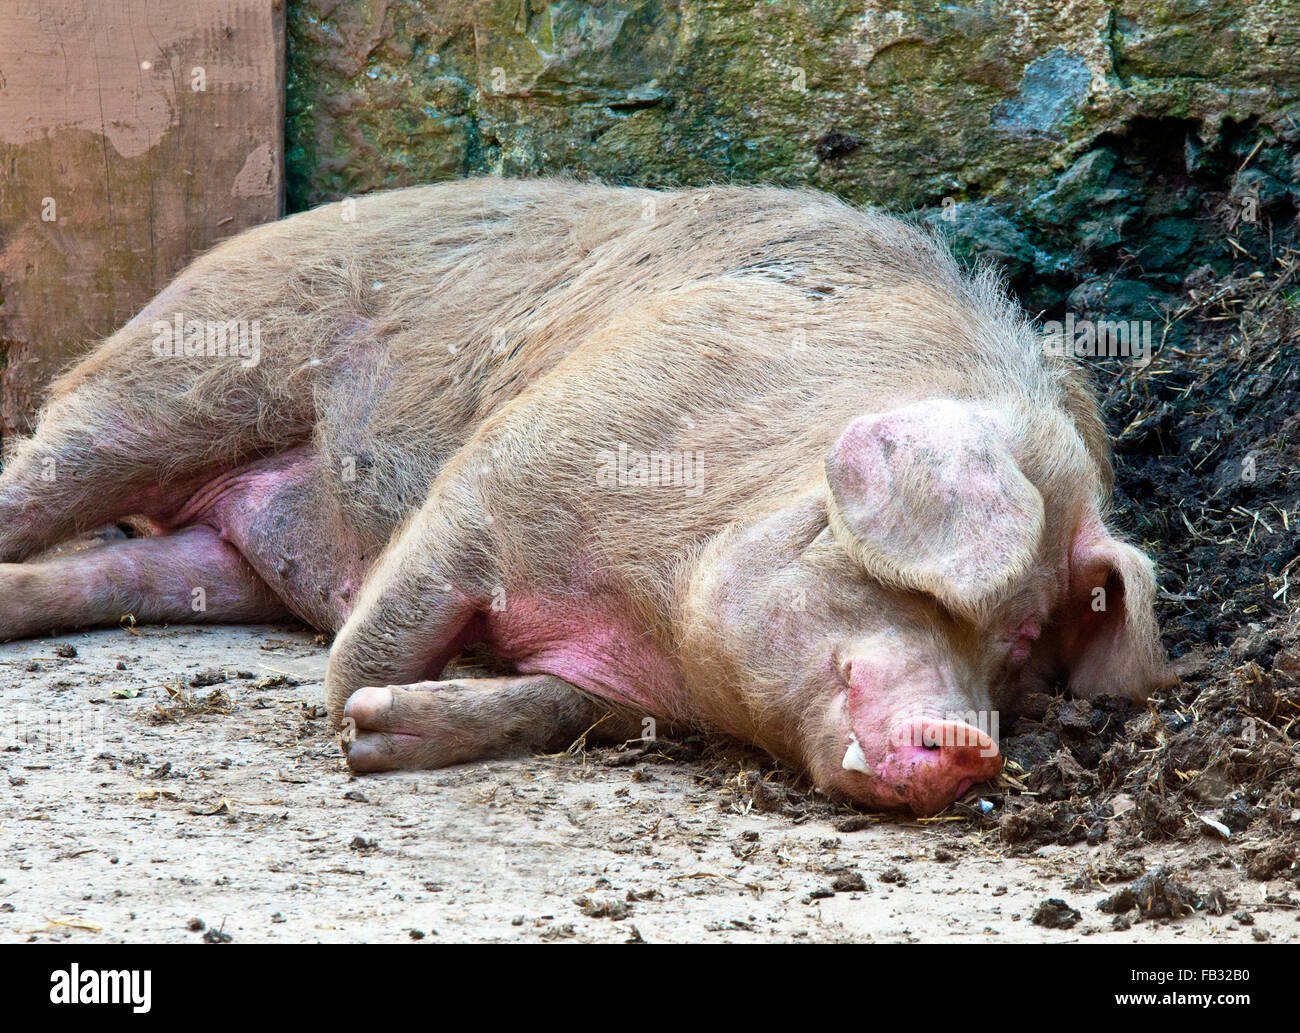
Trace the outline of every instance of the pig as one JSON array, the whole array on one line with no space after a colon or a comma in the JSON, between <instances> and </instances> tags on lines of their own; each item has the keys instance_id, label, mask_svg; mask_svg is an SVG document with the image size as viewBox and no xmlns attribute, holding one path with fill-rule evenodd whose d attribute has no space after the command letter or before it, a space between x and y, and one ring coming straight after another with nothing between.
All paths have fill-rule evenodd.
<instances>
[{"instance_id":1,"label":"pig","mask_svg":"<svg viewBox=\"0 0 1300 1033\"><path fill-rule=\"evenodd\" d=\"M1049 350L990 270L964 270L935 238L895 218L806 190L729 186L657 191L574 181L480 178L351 198L248 231L201 255L133 319L55 381L33 435L10 446L0 483L0 638L121 622L264 621L295 616L334 637L323 690L353 771L429 768L572 741L594 726L626 739L669 727L710 729L761 746L833 796L872 809L934 814L1001 769L996 720L1030 691L1144 697L1163 679L1151 561L1107 525L1112 476L1106 433L1082 365ZM129 537L74 551L54 548L81 533L116 523ZM494 658L498 671L469 678L448 665L473 646Z\"/></svg>"}]
</instances>

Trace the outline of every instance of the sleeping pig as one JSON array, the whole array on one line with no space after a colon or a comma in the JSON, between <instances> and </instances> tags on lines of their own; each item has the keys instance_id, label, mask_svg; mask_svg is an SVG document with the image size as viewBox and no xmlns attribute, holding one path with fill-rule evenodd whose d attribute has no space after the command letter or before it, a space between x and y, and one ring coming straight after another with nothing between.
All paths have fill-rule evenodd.
<instances>
[{"instance_id":1,"label":"sleeping pig","mask_svg":"<svg viewBox=\"0 0 1300 1033\"><path fill-rule=\"evenodd\" d=\"M902 222L810 192L733 186L660 192L567 181L482 179L388 192L319 208L242 234L200 257L138 315L55 382L34 435L11 446L0 482L0 638L121 621L262 621L294 615L334 637L324 691L355 771L439 766L508 750L566 742L596 723L625 738L661 723L714 729L755 743L804 771L825 791L870 807L932 814L1000 770L996 718L1030 690L1143 697L1162 678L1150 561L1106 527L1112 473L1099 412L1075 359L1052 355L991 274L966 275L936 241ZM509 672L482 678L444 676L448 662L476 644ZM133 537L78 551L47 551L82 531L125 521Z\"/></svg>"}]
</instances>

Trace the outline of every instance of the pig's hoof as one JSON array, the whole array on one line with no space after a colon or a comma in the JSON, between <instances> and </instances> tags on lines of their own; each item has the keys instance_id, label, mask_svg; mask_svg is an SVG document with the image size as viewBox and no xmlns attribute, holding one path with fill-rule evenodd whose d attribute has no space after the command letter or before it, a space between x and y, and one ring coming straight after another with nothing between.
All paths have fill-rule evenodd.
<instances>
[{"instance_id":1,"label":"pig's hoof","mask_svg":"<svg viewBox=\"0 0 1300 1033\"><path fill-rule=\"evenodd\" d=\"M343 742L348 765L355 773L439 767L471 758L475 751L464 757L449 732L447 706L434 689L440 683L420 683L428 689L375 686L364 687L353 693L345 706L343 720Z\"/></svg>"},{"instance_id":2,"label":"pig's hoof","mask_svg":"<svg viewBox=\"0 0 1300 1033\"><path fill-rule=\"evenodd\" d=\"M354 692L346 702L342 715L343 743L349 766L357 772L443 767L538 747L554 749L557 742L569 743L596 722L591 702L577 693L573 686L548 674L416 682L406 686L364 687Z\"/></svg>"},{"instance_id":3,"label":"pig's hoof","mask_svg":"<svg viewBox=\"0 0 1300 1033\"><path fill-rule=\"evenodd\" d=\"M355 772L370 772L399 769L406 766L401 759L409 750L409 744L403 741L412 737L394 726L394 691L391 687L369 686L355 691L345 705L343 727L343 744L349 767Z\"/></svg>"}]
</instances>

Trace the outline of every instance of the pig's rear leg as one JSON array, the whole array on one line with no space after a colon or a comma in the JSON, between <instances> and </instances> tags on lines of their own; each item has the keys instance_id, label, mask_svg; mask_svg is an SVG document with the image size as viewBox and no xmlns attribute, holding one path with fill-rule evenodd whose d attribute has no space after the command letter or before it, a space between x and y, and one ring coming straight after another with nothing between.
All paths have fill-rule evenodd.
<instances>
[{"instance_id":1,"label":"pig's rear leg","mask_svg":"<svg viewBox=\"0 0 1300 1033\"><path fill-rule=\"evenodd\" d=\"M152 354L153 318L142 313L54 382L33 434L9 446L0 475L0 562L22 561L81 532L139 514L164 522L203 482L253 456L278 454L307 440L311 433L313 413L309 386L291 393L263 366L243 370L237 361L221 367L212 358L158 359ZM169 288L151 308L179 306L197 320L225 302Z\"/></svg>"},{"instance_id":2,"label":"pig's rear leg","mask_svg":"<svg viewBox=\"0 0 1300 1033\"><path fill-rule=\"evenodd\" d=\"M240 551L251 567L295 614L320 631L335 632L343 625L352 606L353 595L363 582L375 551L345 526L337 504L331 502L336 490L311 447L301 447L232 471L205 484L172 518L177 524L210 526Z\"/></svg>"},{"instance_id":3,"label":"pig's rear leg","mask_svg":"<svg viewBox=\"0 0 1300 1033\"><path fill-rule=\"evenodd\" d=\"M508 753L540 750L550 752L563 750L585 735L590 742L624 742L641 734L636 719L607 707L560 678L546 674L423 682L405 686L365 687L354 692L343 710L348 766L359 772L441 767Z\"/></svg>"},{"instance_id":4,"label":"pig's rear leg","mask_svg":"<svg viewBox=\"0 0 1300 1033\"><path fill-rule=\"evenodd\" d=\"M38 636L55 630L118 624L125 618L141 623L201 621L246 623L290 617L289 611L238 552L211 528L194 526L174 535L112 543L25 564L0 564L0 640Z\"/></svg>"},{"instance_id":5,"label":"pig's rear leg","mask_svg":"<svg viewBox=\"0 0 1300 1033\"><path fill-rule=\"evenodd\" d=\"M328 503L317 460L309 448L301 448L227 472L204 483L163 525L170 533L18 564L0 564L0 639L25 637L53 629L115 624L129 612L139 624L178 621L248 622L296 615L322 631L334 631L344 622L354 587L362 581L368 561L355 536L344 531L337 507Z\"/></svg>"}]
</instances>

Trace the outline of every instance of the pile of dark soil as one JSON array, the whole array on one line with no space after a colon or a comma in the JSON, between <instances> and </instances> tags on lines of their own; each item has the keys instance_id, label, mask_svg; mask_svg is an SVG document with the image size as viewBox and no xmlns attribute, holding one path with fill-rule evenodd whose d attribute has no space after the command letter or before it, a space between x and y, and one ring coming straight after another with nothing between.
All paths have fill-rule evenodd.
<instances>
[{"instance_id":1,"label":"pile of dark soil","mask_svg":"<svg viewBox=\"0 0 1300 1033\"><path fill-rule=\"evenodd\" d=\"M1002 743L1014 785L996 802L1000 835L1010 850L1031 850L1040 844L1113 841L1122 850L1159 840L1210 837L1214 855L1260 879L1293 875L1300 840L1300 583L1300 495L1300 252L1285 250L1266 268L1251 266L1218 280L1202 269L1186 278L1186 300L1169 314L1162 346L1145 369L1115 363L1099 369L1104 411L1115 440L1117 523L1158 560L1161 586L1156 609L1178 680L1143 706L1105 698L1092 702L1035 696Z\"/></svg>"}]
</instances>

